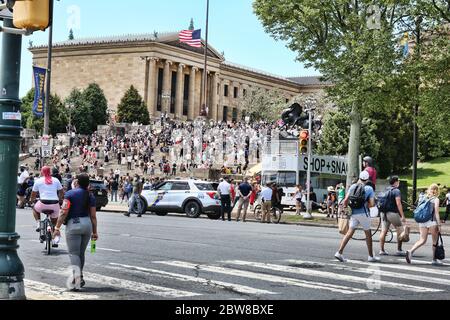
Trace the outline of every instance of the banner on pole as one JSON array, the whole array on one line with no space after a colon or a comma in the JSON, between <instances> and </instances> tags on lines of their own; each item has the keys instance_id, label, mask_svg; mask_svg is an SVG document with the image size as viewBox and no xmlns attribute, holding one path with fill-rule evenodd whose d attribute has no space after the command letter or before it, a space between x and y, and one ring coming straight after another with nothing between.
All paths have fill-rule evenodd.
<instances>
[{"instance_id":1,"label":"banner on pole","mask_svg":"<svg viewBox=\"0 0 450 320\"><path fill-rule=\"evenodd\" d=\"M34 66L33 69L33 73L35 85L35 94L33 106L33 114L37 117L43 117L44 115L44 91L45 83L46 69Z\"/></svg>"}]
</instances>

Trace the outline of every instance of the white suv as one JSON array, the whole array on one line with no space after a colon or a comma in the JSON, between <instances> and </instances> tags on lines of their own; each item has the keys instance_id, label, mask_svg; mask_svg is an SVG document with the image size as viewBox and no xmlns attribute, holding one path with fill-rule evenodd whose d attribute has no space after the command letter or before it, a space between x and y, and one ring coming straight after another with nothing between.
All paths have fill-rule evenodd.
<instances>
[{"instance_id":1,"label":"white suv","mask_svg":"<svg viewBox=\"0 0 450 320\"><path fill-rule=\"evenodd\" d=\"M221 203L216 191L217 187L216 183L190 179L191 180L168 180L156 185L151 188L145 187L141 194L141 198L144 203L137 203L134 211L144 213L148 211L154 212L158 215L163 216L169 213L186 213L187 217L195 218L199 217L201 213L206 213L210 219L219 219L221 215Z\"/></svg>"}]
</instances>

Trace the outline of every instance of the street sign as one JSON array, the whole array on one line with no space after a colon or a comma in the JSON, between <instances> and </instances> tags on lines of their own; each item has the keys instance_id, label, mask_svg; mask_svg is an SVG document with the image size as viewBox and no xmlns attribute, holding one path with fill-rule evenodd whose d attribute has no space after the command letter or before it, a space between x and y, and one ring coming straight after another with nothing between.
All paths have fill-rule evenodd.
<instances>
[{"instance_id":1,"label":"street sign","mask_svg":"<svg viewBox=\"0 0 450 320\"><path fill-rule=\"evenodd\" d=\"M50 158L52 154L52 148L49 146L42 146L42 156L45 158Z\"/></svg>"},{"instance_id":2,"label":"street sign","mask_svg":"<svg viewBox=\"0 0 450 320\"><path fill-rule=\"evenodd\" d=\"M316 173L331 174L346 175L348 171L348 165L346 157L332 156L313 156L311 163L311 172ZM302 171L307 171L308 167L308 156L302 156L300 160L301 168Z\"/></svg>"}]
</instances>

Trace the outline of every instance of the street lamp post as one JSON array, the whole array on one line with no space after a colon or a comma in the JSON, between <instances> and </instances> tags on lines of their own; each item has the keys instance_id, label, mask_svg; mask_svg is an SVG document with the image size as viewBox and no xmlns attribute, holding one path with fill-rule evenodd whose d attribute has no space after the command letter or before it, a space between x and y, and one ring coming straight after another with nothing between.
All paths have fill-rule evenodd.
<instances>
[{"instance_id":1,"label":"street lamp post","mask_svg":"<svg viewBox=\"0 0 450 320\"><path fill-rule=\"evenodd\" d=\"M17 253L19 235L15 232L16 216L16 209L15 204L16 200L17 178L20 142L21 138L20 133L22 129L21 122L19 92L21 53L21 45L22 39L21 35L3 33L0 66L0 115L0 157L0 179L0 299L25 299L24 280L24 267ZM4 27L14 28L12 18L2 18Z\"/></svg>"},{"instance_id":2,"label":"street lamp post","mask_svg":"<svg viewBox=\"0 0 450 320\"><path fill-rule=\"evenodd\" d=\"M308 124L308 158L307 181L307 202L306 206L307 206L305 215L302 217L305 219L313 219L311 214L312 210L311 201L311 175L312 153L312 120L313 112L316 108L314 106L315 102L313 99L309 99L306 101L307 107L306 112L308 112L309 119Z\"/></svg>"}]
</instances>

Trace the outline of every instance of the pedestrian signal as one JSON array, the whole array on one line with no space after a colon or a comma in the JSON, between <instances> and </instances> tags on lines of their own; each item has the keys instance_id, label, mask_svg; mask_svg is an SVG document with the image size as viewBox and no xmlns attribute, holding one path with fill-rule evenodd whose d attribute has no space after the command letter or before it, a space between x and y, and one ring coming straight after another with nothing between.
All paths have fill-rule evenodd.
<instances>
[{"instance_id":1,"label":"pedestrian signal","mask_svg":"<svg viewBox=\"0 0 450 320\"><path fill-rule=\"evenodd\" d=\"M50 0L16 0L13 9L13 23L15 27L20 29L35 30L45 30L49 26L50 22Z\"/></svg>"},{"instance_id":2,"label":"pedestrian signal","mask_svg":"<svg viewBox=\"0 0 450 320\"><path fill-rule=\"evenodd\" d=\"M302 130L300 133L299 140L300 138L300 151L302 154L306 154L308 151L309 133L309 131L307 130Z\"/></svg>"}]
</instances>

